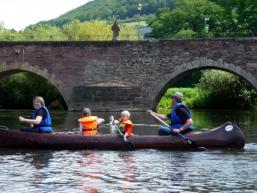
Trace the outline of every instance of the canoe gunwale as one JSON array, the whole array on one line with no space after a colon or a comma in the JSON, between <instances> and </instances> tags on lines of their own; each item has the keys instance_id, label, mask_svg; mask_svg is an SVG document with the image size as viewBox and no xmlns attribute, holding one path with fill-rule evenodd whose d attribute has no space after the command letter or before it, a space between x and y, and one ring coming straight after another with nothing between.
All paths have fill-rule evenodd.
<instances>
[{"instance_id":1,"label":"canoe gunwale","mask_svg":"<svg viewBox=\"0 0 257 193\"><path fill-rule=\"evenodd\" d=\"M110 134L93 136L88 136L72 134L41 134L3 128L0 128L0 147L19 148L48 149L84 149L107 150L131 150L121 136L113 135ZM237 149L242 149L245 144L245 136L239 127L229 122L227 122L222 125L209 131L201 132L192 132L186 135L185 136L196 143L200 147L204 147L210 149L222 149L226 148ZM136 149L149 149L172 150L183 150L181 149L191 150L190 146L178 137L172 135L168 136L148 135L134 135L133 137L129 137L128 140ZM230 132L225 129L230 127L234 128Z\"/></svg>"}]
</instances>

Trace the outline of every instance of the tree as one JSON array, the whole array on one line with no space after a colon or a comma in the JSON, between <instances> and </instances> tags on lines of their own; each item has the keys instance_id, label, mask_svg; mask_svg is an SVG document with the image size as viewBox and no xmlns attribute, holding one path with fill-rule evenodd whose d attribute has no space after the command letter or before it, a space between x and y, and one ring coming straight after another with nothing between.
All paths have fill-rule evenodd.
<instances>
[{"instance_id":1,"label":"tree","mask_svg":"<svg viewBox=\"0 0 257 193\"><path fill-rule=\"evenodd\" d=\"M36 96L43 96L49 106L52 102L56 103L58 100L59 108L63 108L66 107L65 103L62 97L56 88L47 80L35 74L27 72L20 72L5 78L0 81L0 106L3 108L31 108L32 104L31 100Z\"/></svg>"},{"instance_id":2,"label":"tree","mask_svg":"<svg viewBox=\"0 0 257 193\"><path fill-rule=\"evenodd\" d=\"M211 0L211 1L216 3L224 8L223 18L222 23L222 27L223 31L222 31L221 35L226 37L235 36L243 37L250 36L256 36L257 34L257 5L256 0L225 0L227 1L221 0Z\"/></svg>"},{"instance_id":3,"label":"tree","mask_svg":"<svg viewBox=\"0 0 257 193\"><path fill-rule=\"evenodd\" d=\"M79 20L75 20L70 23L64 26L64 32L70 41L71 40L111 40L112 38L111 24L109 24L105 21L100 20L96 20L88 22L82 22L82 24ZM136 31L134 26L129 26L123 25L121 26L120 35L120 39L131 40L135 39L138 37L136 35L135 37Z\"/></svg>"},{"instance_id":4,"label":"tree","mask_svg":"<svg viewBox=\"0 0 257 193\"><path fill-rule=\"evenodd\" d=\"M41 25L37 26L25 29L25 30L20 33L23 37L24 39L22 40L66 40L65 34L63 33L61 28L59 27L48 25Z\"/></svg>"},{"instance_id":5,"label":"tree","mask_svg":"<svg viewBox=\"0 0 257 193\"><path fill-rule=\"evenodd\" d=\"M245 80L237 76L227 72L216 70L204 70L201 78L197 86L199 88L208 91L209 95L209 100L210 102L209 106L214 108L221 107L236 109L247 109L254 108L256 104L257 93Z\"/></svg>"},{"instance_id":6,"label":"tree","mask_svg":"<svg viewBox=\"0 0 257 193\"><path fill-rule=\"evenodd\" d=\"M216 31L220 28L219 26L222 19L221 18L223 12L223 8L215 3L207 0L176 0L176 8L172 10L168 9L162 9L157 12L155 17L149 24L153 29L152 36L156 37L160 36L164 38L176 38L179 33L179 37L184 33L186 37L190 34L196 37L210 37L214 36L217 32Z\"/></svg>"},{"instance_id":7,"label":"tree","mask_svg":"<svg viewBox=\"0 0 257 193\"><path fill-rule=\"evenodd\" d=\"M159 8L167 7L174 8L174 0L129 0L95 0L87 3L77 8L66 13L55 19L48 21L42 21L35 25L45 24L56 25L62 27L67 24L76 19L80 21L80 22L84 22L94 20L107 20L112 22L116 19L120 20L124 20L128 18L135 21L135 16L138 15L137 6L139 2L143 5L143 9L140 13L142 19L146 18L150 15L155 13Z\"/></svg>"}]
</instances>

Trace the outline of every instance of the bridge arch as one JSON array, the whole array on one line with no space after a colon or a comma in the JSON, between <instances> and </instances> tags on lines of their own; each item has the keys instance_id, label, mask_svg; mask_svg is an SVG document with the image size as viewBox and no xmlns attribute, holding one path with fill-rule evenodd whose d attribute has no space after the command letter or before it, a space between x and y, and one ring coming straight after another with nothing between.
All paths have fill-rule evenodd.
<instances>
[{"instance_id":1,"label":"bridge arch","mask_svg":"<svg viewBox=\"0 0 257 193\"><path fill-rule=\"evenodd\" d=\"M175 67L172 73L164 75L159 83L152 92L151 94L153 98L151 99L152 101L151 108L155 109L157 106L160 100L165 93L168 88L174 83L178 81L180 79L186 76L186 74L190 74L193 70L210 69L216 69L225 71L230 72L244 79L257 91L257 82L253 74L249 73L240 67L233 64L227 63L220 59L216 61L211 59L204 58L200 58L189 63L185 63L181 65Z\"/></svg>"},{"instance_id":2,"label":"bridge arch","mask_svg":"<svg viewBox=\"0 0 257 193\"><path fill-rule=\"evenodd\" d=\"M30 72L39 76L47 80L56 88L63 98L64 101L67 108L68 108L68 105L67 100L65 96L65 94L61 86L61 81L60 81L56 79L54 74L50 73L49 73L47 69L41 69L37 66L30 65L29 63L8 63L8 65L5 63L1 63L0 66L0 79L5 78L3 77L9 76L16 73L23 72Z\"/></svg>"}]
</instances>

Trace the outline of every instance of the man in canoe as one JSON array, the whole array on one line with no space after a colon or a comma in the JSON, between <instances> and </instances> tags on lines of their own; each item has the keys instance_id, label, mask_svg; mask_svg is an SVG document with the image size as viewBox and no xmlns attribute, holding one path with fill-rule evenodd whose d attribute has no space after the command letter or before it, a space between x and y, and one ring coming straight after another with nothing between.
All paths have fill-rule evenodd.
<instances>
[{"instance_id":1,"label":"man in canoe","mask_svg":"<svg viewBox=\"0 0 257 193\"><path fill-rule=\"evenodd\" d=\"M83 108L82 112L82 116L79 120L78 118L80 132L84 135L97 135L98 133L98 129L99 125L103 123L105 119L99 118L96 116L92 116L91 114L91 110L88 108Z\"/></svg>"},{"instance_id":2,"label":"man in canoe","mask_svg":"<svg viewBox=\"0 0 257 193\"><path fill-rule=\"evenodd\" d=\"M34 132L43 133L49 133L53 131L50 113L45 105L45 103L43 97L39 96L36 96L33 100L33 106L35 110L33 111L32 115L32 119L23 118L22 116L19 116L19 121L22 122L30 124L31 126L30 128L22 129L22 131Z\"/></svg>"},{"instance_id":3,"label":"man in canoe","mask_svg":"<svg viewBox=\"0 0 257 193\"><path fill-rule=\"evenodd\" d=\"M159 129L158 134L161 135L170 135L173 133L178 133L185 134L190 132L193 128L193 122L191 113L189 109L186 105L182 103L183 98L183 94L179 92L176 92L171 96L172 110L168 115L159 114L150 110L148 112L153 114L163 120L167 120L167 119L171 120L171 124L170 128L165 126L161 126Z\"/></svg>"}]
</instances>

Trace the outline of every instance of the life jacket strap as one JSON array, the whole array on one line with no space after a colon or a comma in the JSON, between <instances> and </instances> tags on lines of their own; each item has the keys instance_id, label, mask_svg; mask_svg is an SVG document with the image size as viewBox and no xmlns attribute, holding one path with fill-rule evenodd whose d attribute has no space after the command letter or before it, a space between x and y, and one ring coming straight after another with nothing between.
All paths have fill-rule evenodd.
<instances>
[{"instance_id":1,"label":"life jacket strap","mask_svg":"<svg viewBox=\"0 0 257 193\"><path fill-rule=\"evenodd\" d=\"M97 129L90 128L88 129L84 129L84 131L96 131Z\"/></svg>"}]
</instances>

